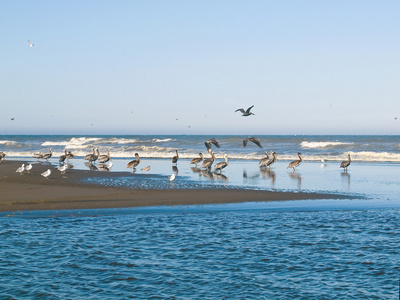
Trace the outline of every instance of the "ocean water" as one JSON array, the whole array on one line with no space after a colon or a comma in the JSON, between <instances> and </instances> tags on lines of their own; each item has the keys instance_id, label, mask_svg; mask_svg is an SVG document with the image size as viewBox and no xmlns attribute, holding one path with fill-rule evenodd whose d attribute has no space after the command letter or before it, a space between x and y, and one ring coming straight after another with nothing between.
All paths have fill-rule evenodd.
<instances>
[{"instance_id":1,"label":"ocean water","mask_svg":"<svg viewBox=\"0 0 400 300\"><path fill-rule=\"evenodd\" d=\"M243 136L216 136L222 148L214 148L219 162L225 152L230 157L229 166L220 174L202 171L188 164L199 151L205 153L204 140L212 137L198 136L123 136L118 137L32 136L1 136L0 149L9 155L5 159L26 160L36 164L47 164L51 168L58 166L58 156L66 149L78 155L68 162L73 169L93 170L85 180L90 183L131 188L230 188L329 193L349 195L348 199L288 201L213 205L159 207L95 210L47 211L0 214L0 299L293 299L398 299L400 278L400 229L399 136L259 136L263 149L250 143L245 149L241 143ZM94 147L111 152L113 166L107 170L99 164L87 165L82 157ZM278 152L278 162L269 170L260 170L257 163L265 150ZM299 150L306 160L295 173L286 167ZM31 154L37 151L47 152L50 146L56 154L48 162L32 159ZM142 161L135 172L125 168L135 151L141 155ZM102 172L126 172L113 179L102 180L90 175ZM346 158L348 152L354 159L347 172L339 168L340 161ZM175 167L170 163L176 148L182 156ZM172 174L178 175L172 184L167 177ZM151 165L147 173L140 168ZM321 157L329 159L325 164L320 161Z\"/></svg>"}]
</instances>

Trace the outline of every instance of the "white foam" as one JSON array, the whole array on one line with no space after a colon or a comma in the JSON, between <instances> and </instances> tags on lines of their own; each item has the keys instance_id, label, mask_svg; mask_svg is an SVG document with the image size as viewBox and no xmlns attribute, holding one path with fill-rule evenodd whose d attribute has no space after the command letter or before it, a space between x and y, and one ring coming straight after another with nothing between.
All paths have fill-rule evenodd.
<instances>
[{"instance_id":1,"label":"white foam","mask_svg":"<svg viewBox=\"0 0 400 300\"><path fill-rule=\"evenodd\" d=\"M0 144L8 146L9 145L14 145L18 143L16 141L12 141L4 140L5 141L0 141Z\"/></svg>"},{"instance_id":2,"label":"white foam","mask_svg":"<svg viewBox=\"0 0 400 300\"><path fill-rule=\"evenodd\" d=\"M352 145L353 143L336 142L327 141L329 142L312 142L304 141L300 144L302 148L307 148L311 149L316 148L323 148L339 146L346 145Z\"/></svg>"},{"instance_id":3,"label":"white foam","mask_svg":"<svg viewBox=\"0 0 400 300\"><path fill-rule=\"evenodd\" d=\"M172 141L174 140L170 138L162 139L160 139L156 138L151 141L155 143L162 142L167 142Z\"/></svg>"}]
</instances>

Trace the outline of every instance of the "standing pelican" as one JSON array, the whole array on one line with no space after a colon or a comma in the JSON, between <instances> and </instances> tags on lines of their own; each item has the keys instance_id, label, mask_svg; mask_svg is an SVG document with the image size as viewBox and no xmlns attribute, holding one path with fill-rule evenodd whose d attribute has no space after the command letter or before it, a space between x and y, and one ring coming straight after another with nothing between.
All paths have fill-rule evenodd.
<instances>
[{"instance_id":1,"label":"standing pelican","mask_svg":"<svg viewBox=\"0 0 400 300\"><path fill-rule=\"evenodd\" d=\"M42 158L48 160L50 157L51 159L53 152L52 154L52 150L50 147L49 152L49 153L44 154Z\"/></svg>"},{"instance_id":2,"label":"standing pelican","mask_svg":"<svg viewBox=\"0 0 400 300\"><path fill-rule=\"evenodd\" d=\"M261 158L259 164L260 167L266 167L266 166L270 159L269 155L267 151L263 152L265 153L266 157Z\"/></svg>"},{"instance_id":3,"label":"standing pelican","mask_svg":"<svg viewBox=\"0 0 400 300\"><path fill-rule=\"evenodd\" d=\"M60 164L64 164L65 158L66 160L67 154L66 149L64 149L64 154L60 156L59 161Z\"/></svg>"},{"instance_id":4,"label":"standing pelican","mask_svg":"<svg viewBox=\"0 0 400 300\"><path fill-rule=\"evenodd\" d=\"M217 148L220 148L220 146L218 142L215 138L211 138L213 139L210 139L204 142L205 145L207 150L211 149L213 143Z\"/></svg>"},{"instance_id":5,"label":"standing pelican","mask_svg":"<svg viewBox=\"0 0 400 300\"><path fill-rule=\"evenodd\" d=\"M288 166L287 168L293 168L294 171L296 171L296 167L298 167L300 165L303 160L301 156L301 153L297 153L297 154L299 158L299 160L292 161Z\"/></svg>"},{"instance_id":6,"label":"standing pelican","mask_svg":"<svg viewBox=\"0 0 400 300\"><path fill-rule=\"evenodd\" d=\"M89 157L88 161L92 164L98 159L99 155L100 154L98 149L96 149L96 153L89 156Z\"/></svg>"},{"instance_id":7,"label":"standing pelican","mask_svg":"<svg viewBox=\"0 0 400 300\"><path fill-rule=\"evenodd\" d=\"M241 115L244 116L256 115L253 113L249 111L255 106L253 105L246 110L246 111L242 108L236 110L235 112L239 111L243 114Z\"/></svg>"},{"instance_id":8,"label":"standing pelican","mask_svg":"<svg viewBox=\"0 0 400 300\"><path fill-rule=\"evenodd\" d=\"M173 156L172 161L173 164L176 164L179 158L178 152L179 151L175 150L175 156Z\"/></svg>"},{"instance_id":9,"label":"standing pelican","mask_svg":"<svg viewBox=\"0 0 400 300\"><path fill-rule=\"evenodd\" d=\"M201 167L202 168L210 169L215 160L215 157L213 152L210 148L209 152L211 156L211 158L204 159L204 160Z\"/></svg>"},{"instance_id":10,"label":"standing pelican","mask_svg":"<svg viewBox=\"0 0 400 300\"><path fill-rule=\"evenodd\" d=\"M136 167L140 162L141 161L139 157L138 153L135 153L135 155L136 159L131 161L131 162L128 163L126 168L132 168L132 171L134 171Z\"/></svg>"},{"instance_id":11,"label":"standing pelican","mask_svg":"<svg viewBox=\"0 0 400 300\"><path fill-rule=\"evenodd\" d=\"M277 159L276 154L275 152L271 151L272 158L267 162L266 167L269 167L276 162Z\"/></svg>"},{"instance_id":12,"label":"standing pelican","mask_svg":"<svg viewBox=\"0 0 400 300\"><path fill-rule=\"evenodd\" d=\"M71 151L67 151L69 152L66 154L66 156L67 162L70 158L71 160L74 156L74 155Z\"/></svg>"},{"instance_id":13,"label":"standing pelican","mask_svg":"<svg viewBox=\"0 0 400 300\"><path fill-rule=\"evenodd\" d=\"M49 168L48 170L42 173L41 176L45 177L46 178L51 174L51 170Z\"/></svg>"},{"instance_id":14,"label":"standing pelican","mask_svg":"<svg viewBox=\"0 0 400 300\"><path fill-rule=\"evenodd\" d=\"M96 154L95 153L95 148L92 148L92 153L86 154L84 158L84 160L89 160L89 159L91 156L92 155Z\"/></svg>"},{"instance_id":15,"label":"standing pelican","mask_svg":"<svg viewBox=\"0 0 400 300\"><path fill-rule=\"evenodd\" d=\"M228 166L229 162L228 164L228 158L226 154L224 156L225 160L224 162L220 162L215 165L214 168L215 171L219 170L221 172L223 171L221 170Z\"/></svg>"},{"instance_id":16,"label":"standing pelican","mask_svg":"<svg viewBox=\"0 0 400 300\"><path fill-rule=\"evenodd\" d=\"M248 142L249 142L249 141L254 143L255 144L259 147L262 148L261 144L260 144L259 140L253 137L248 137L250 138L245 138L243 141L243 147L246 147Z\"/></svg>"},{"instance_id":17,"label":"standing pelican","mask_svg":"<svg viewBox=\"0 0 400 300\"><path fill-rule=\"evenodd\" d=\"M16 173L18 173L22 174L23 171L24 173L25 169L25 165L23 164L22 163L21 167L19 167L16 171Z\"/></svg>"},{"instance_id":18,"label":"standing pelican","mask_svg":"<svg viewBox=\"0 0 400 300\"><path fill-rule=\"evenodd\" d=\"M98 161L101 163L105 163L109 161L111 159L110 154L107 148L106 151L105 149L106 154L101 155L98 157Z\"/></svg>"},{"instance_id":19,"label":"standing pelican","mask_svg":"<svg viewBox=\"0 0 400 300\"><path fill-rule=\"evenodd\" d=\"M203 155L204 154L200 153L199 154L200 157L192 159L190 164L195 164L197 167L197 164L203 160Z\"/></svg>"},{"instance_id":20,"label":"standing pelican","mask_svg":"<svg viewBox=\"0 0 400 300\"><path fill-rule=\"evenodd\" d=\"M340 167L341 168L343 168L347 173L347 169L348 167L351 163L351 158L349 153L348 155L348 160L342 161Z\"/></svg>"},{"instance_id":21,"label":"standing pelican","mask_svg":"<svg viewBox=\"0 0 400 300\"><path fill-rule=\"evenodd\" d=\"M43 157L43 153L39 152L35 153L33 155L34 159L35 157L38 161L38 159L42 159Z\"/></svg>"}]
</instances>

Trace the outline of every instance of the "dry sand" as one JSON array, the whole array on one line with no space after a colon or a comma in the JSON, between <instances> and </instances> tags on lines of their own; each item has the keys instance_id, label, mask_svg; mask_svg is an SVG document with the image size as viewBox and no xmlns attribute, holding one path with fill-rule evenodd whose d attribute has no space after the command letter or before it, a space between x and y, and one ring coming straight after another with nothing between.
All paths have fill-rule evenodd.
<instances>
[{"instance_id":1,"label":"dry sand","mask_svg":"<svg viewBox=\"0 0 400 300\"><path fill-rule=\"evenodd\" d=\"M62 174L52 166L36 164L29 174L26 170L22 175L14 171L25 161L5 161L0 164L0 212L43 210L90 209L97 208L113 208L170 205L184 205L205 204L278 201L289 200L320 199L348 199L350 196L328 194L308 193L279 192L252 190L224 189L184 189L153 190L122 188L112 188L96 185L81 183L81 179L87 177L110 177L127 176L126 172L97 172L93 171L68 169L66 173ZM43 178L40 174L49 168L53 170L49 178Z\"/></svg>"}]
</instances>

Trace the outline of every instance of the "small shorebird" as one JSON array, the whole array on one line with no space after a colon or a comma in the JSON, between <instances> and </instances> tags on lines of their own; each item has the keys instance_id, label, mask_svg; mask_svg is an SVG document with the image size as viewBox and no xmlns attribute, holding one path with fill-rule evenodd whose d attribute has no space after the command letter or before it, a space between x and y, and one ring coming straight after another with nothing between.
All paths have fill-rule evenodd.
<instances>
[{"instance_id":1,"label":"small shorebird","mask_svg":"<svg viewBox=\"0 0 400 300\"><path fill-rule=\"evenodd\" d=\"M175 180L176 176L176 174L172 174L172 175L168 177L169 181L171 181L171 182Z\"/></svg>"},{"instance_id":2,"label":"small shorebird","mask_svg":"<svg viewBox=\"0 0 400 300\"><path fill-rule=\"evenodd\" d=\"M253 137L248 137L250 138L245 138L243 141L243 147L246 147L248 142L252 142L258 146L258 147L262 148L261 144L260 144L259 140Z\"/></svg>"},{"instance_id":3,"label":"small shorebird","mask_svg":"<svg viewBox=\"0 0 400 300\"><path fill-rule=\"evenodd\" d=\"M52 150L50 147L49 152L49 153L44 154L42 157L42 158L47 160L52 157L52 153L53 155Z\"/></svg>"},{"instance_id":4,"label":"small shorebird","mask_svg":"<svg viewBox=\"0 0 400 300\"><path fill-rule=\"evenodd\" d=\"M176 164L179 158L178 152L179 151L175 150L175 156L173 156L172 161L173 164Z\"/></svg>"},{"instance_id":5,"label":"small shorebird","mask_svg":"<svg viewBox=\"0 0 400 300\"><path fill-rule=\"evenodd\" d=\"M200 157L192 159L190 164L195 164L197 167L197 164L203 160L203 155L204 154L200 153L199 154Z\"/></svg>"},{"instance_id":6,"label":"small shorebird","mask_svg":"<svg viewBox=\"0 0 400 300\"><path fill-rule=\"evenodd\" d=\"M25 165L23 164L22 163L21 167L17 168L16 173L18 173L22 174L23 171L24 173L25 169Z\"/></svg>"},{"instance_id":7,"label":"small shorebird","mask_svg":"<svg viewBox=\"0 0 400 300\"><path fill-rule=\"evenodd\" d=\"M213 152L210 148L209 151L209 152L211 156L211 158L204 159L204 160L201 167L202 168L210 169L215 160L215 157Z\"/></svg>"},{"instance_id":8,"label":"small shorebird","mask_svg":"<svg viewBox=\"0 0 400 300\"><path fill-rule=\"evenodd\" d=\"M204 142L205 145L207 150L211 149L212 148L212 144L213 144L218 148L220 148L220 146L216 139L215 138L211 138L213 139L210 139Z\"/></svg>"},{"instance_id":9,"label":"small shorebird","mask_svg":"<svg viewBox=\"0 0 400 300\"><path fill-rule=\"evenodd\" d=\"M46 178L51 174L51 170L49 168L48 170L42 173L41 172L41 176L45 177Z\"/></svg>"},{"instance_id":10,"label":"small shorebird","mask_svg":"<svg viewBox=\"0 0 400 300\"><path fill-rule=\"evenodd\" d=\"M131 161L131 162L128 163L126 168L132 168L132 171L134 171L136 167L140 162L141 161L139 156L138 153L135 153L135 155L136 159Z\"/></svg>"},{"instance_id":11,"label":"small shorebird","mask_svg":"<svg viewBox=\"0 0 400 300\"><path fill-rule=\"evenodd\" d=\"M150 165L147 166L141 169L142 171L146 171L146 172L150 170Z\"/></svg>"},{"instance_id":12,"label":"small shorebird","mask_svg":"<svg viewBox=\"0 0 400 300\"><path fill-rule=\"evenodd\" d=\"M348 155L348 160L342 161L340 167L341 168L343 168L347 173L347 169L348 167L351 163L351 158L349 153Z\"/></svg>"},{"instance_id":13,"label":"small shorebird","mask_svg":"<svg viewBox=\"0 0 400 300\"><path fill-rule=\"evenodd\" d=\"M244 116L256 115L253 113L249 111L255 106L253 105L246 110L246 111L242 108L236 110L235 112L239 111L243 114L241 115Z\"/></svg>"},{"instance_id":14,"label":"small shorebird","mask_svg":"<svg viewBox=\"0 0 400 300\"><path fill-rule=\"evenodd\" d=\"M214 168L215 171L219 170L221 172L223 171L221 170L228 166L229 162L228 164L228 158L226 154L224 154L225 161L224 162L220 162L215 165Z\"/></svg>"},{"instance_id":15,"label":"small shorebird","mask_svg":"<svg viewBox=\"0 0 400 300\"><path fill-rule=\"evenodd\" d=\"M296 171L296 167L298 167L300 165L303 160L301 156L301 153L297 153L297 154L299 158L299 160L292 161L288 166L287 168L293 168L294 171Z\"/></svg>"}]
</instances>

